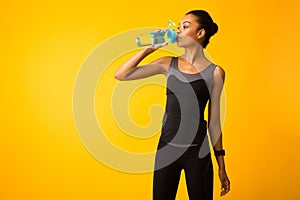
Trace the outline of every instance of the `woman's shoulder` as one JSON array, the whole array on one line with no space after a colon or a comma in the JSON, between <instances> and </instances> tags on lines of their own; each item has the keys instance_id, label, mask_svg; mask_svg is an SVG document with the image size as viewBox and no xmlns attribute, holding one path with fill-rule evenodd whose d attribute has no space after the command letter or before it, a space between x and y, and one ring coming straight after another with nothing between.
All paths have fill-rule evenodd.
<instances>
[{"instance_id":1,"label":"woman's shoulder","mask_svg":"<svg viewBox=\"0 0 300 200\"><path fill-rule=\"evenodd\" d=\"M218 65L215 65L215 68L213 72L213 76L214 82L222 82L222 84L225 80L225 70L223 69L224 68Z\"/></svg>"},{"instance_id":2,"label":"woman's shoulder","mask_svg":"<svg viewBox=\"0 0 300 200\"><path fill-rule=\"evenodd\" d=\"M152 63L163 64L169 65L170 64L173 57L174 56L163 56L165 57L161 57L152 62Z\"/></svg>"},{"instance_id":3,"label":"woman's shoulder","mask_svg":"<svg viewBox=\"0 0 300 200\"><path fill-rule=\"evenodd\" d=\"M215 65L214 75L220 75L225 77L225 72L224 68L216 64Z\"/></svg>"},{"instance_id":4,"label":"woman's shoulder","mask_svg":"<svg viewBox=\"0 0 300 200\"><path fill-rule=\"evenodd\" d=\"M152 62L152 64L159 64L163 70L164 72L164 74L166 77L169 70L169 68L173 58L175 57L171 56L163 56L165 57L161 57Z\"/></svg>"}]
</instances>

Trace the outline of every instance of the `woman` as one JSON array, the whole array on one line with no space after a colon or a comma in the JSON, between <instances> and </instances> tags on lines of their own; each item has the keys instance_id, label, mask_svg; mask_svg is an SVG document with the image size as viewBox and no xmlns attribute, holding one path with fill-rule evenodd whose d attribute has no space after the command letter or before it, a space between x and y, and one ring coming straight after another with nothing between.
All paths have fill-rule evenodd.
<instances>
[{"instance_id":1,"label":"woman","mask_svg":"<svg viewBox=\"0 0 300 200\"><path fill-rule=\"evenodd\" d=\"M216 160L218 164L218 173L221 184L221 196L227 194L230 189L230 182L226 173L224 159L225 152L222 146L222 134L220 122L220 98L225 78L225 71L219 66L212 63L205 57L203 49L208 45L210 38L217 32L218 27L207 12L203 10L194 10L187 13L180 22L177 32L177 45L184 48L185 52L182 56L176 57L167 56L158 59L149 64L138 67L138 64L147 56L159 48L168 44L166 43L149 46L142 50L122 65L115 73L114 78L122 81L139 79L159 74L164 74L167 78L167 97L166 110L163 119L162 131L155 160L155 167L153 183L153 200L174 200L176 196L181 170L185 170L186 181L189 199L194 200L213 200L213 169L207 134L207 122L204 118L204 111L208 100L208 128Z\"/></svg>"}]
</instances>

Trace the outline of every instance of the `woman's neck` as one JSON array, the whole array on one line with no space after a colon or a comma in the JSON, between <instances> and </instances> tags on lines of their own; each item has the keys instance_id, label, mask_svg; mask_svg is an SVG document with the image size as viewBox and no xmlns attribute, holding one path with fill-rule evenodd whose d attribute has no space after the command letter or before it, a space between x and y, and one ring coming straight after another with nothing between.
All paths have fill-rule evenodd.
<instances>
[{"instance_id":1,"label":"woman's neck","mask_svg":"<svg viewBox=\"0 0 300 200\"><path fill-rule=\"evenodd\" d=\"M201 45L198 45L194 46L185 48L185 52L182 56L183 58L193 65L195 65L200 64L204 62L207 62L208 60L204 54L203 47Z\"/></svg>"}]
</instances>

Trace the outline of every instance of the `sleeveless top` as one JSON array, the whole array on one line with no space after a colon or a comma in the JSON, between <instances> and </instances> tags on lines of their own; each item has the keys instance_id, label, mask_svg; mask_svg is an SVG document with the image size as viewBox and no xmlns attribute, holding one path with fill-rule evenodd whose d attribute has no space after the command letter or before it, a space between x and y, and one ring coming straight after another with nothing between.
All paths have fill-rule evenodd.
<instances>
[{"instance_id":1,"label":"sleeveless top","mask_svg":"<svg viewBox=\"0 0 300 200\"><path fill-rule=\"evenodd\" d=\"M204 118L204 111L212 90L213 84L213 72L216 66L215 64L211 63L210 65L200 72L193 74L182 72L178 67L178 57L173 57L167 75L167 86L166 93L167 97L166 106L163 118L161 132L160 140L172 144L185 145L192 146L202 144L207 133L207 122Z\"/></svg>"}]
</instances>

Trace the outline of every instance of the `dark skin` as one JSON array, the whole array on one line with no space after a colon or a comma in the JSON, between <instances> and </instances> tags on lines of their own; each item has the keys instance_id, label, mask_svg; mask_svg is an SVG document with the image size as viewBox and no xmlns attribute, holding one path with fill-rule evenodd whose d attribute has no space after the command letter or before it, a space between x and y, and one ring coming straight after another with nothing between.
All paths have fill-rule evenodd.
<instances>
[{"instance_id":1,"label":"dark skin","mask_svg":"<svg viewBox=\"0 0 300 200\"><path fill-rule=\"evenodd\" d=\"M205 57L203 49L203 42L206 34L204 29L199 29L199 24L197 21L197 17L192 14L188 14L183 17L178 27L177 33L178 37L177 41L177 45L185 49L185 53L179 57L178 63L178 67L180 71L193 74L202 71L212 63ZM165 43L147 47L134 56L122 65L115 73L114 77L119 80L123 81L140 79L159 74L167 76L168 70L172 57L170 56L163 57L156 60L147 65L139 66L138 65L144 58L153 52L167 44L167 42ZM208 106L208 127L214 150L223 150L222 141L222 132L220 122L220 98L225 79L225 73L224 69L217 65L213 75L213 81L214 83L210 100ZM221 197L230 191L230 182L226 172L224 157L222 156L217 156L216 160L218 164L218 173L221 184Z\"/></svg>"}]
</instances>

